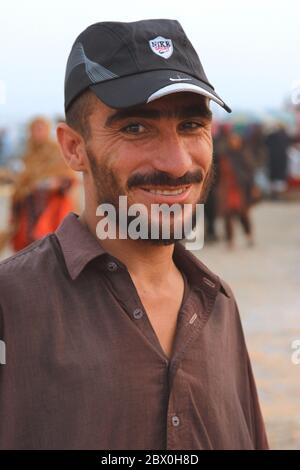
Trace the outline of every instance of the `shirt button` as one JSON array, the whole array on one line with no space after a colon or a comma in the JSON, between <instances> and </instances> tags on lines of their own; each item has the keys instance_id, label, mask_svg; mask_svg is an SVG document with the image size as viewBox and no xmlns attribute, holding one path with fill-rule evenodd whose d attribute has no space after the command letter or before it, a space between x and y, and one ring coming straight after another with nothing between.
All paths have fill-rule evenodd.
<instances>
[{"instance_id":1,"label":"shirt button","mask_svg":"<svg viewBox=\"0 0 300 470\"><path fill-rule=\"evenodd\" d=\"M108 262L107 265L107 269L110 271L116 271L118 269L118 265L115 262L111 261L112 262Z\"/></svg>"},{"instance_id":2,"label":"shirt button","mask_svg":"<svg viewBox=\"0 0 300 470\"><path fill-rule=\"evenodd\" d=\"M135 319L140 319L143 315L143 311L140 309L138 308L133 311L133 315Z\"/></svg>"},{"instance_id":3,"label":"shirt button","mask_svg":"<svg viewBox=\"0 0 300 470\"><path fill-rule=\"evenodd\" d=\"M180 421L178 416L173 416L172 418L172 422L173 426L177 427L178 425L179 427Z\"/></svg>"}]
</instances>

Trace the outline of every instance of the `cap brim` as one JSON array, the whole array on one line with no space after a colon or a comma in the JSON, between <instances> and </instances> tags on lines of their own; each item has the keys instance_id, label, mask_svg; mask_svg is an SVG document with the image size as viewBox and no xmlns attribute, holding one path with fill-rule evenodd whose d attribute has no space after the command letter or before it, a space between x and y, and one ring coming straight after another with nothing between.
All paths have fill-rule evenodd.
<instances>
[{"instance_id":1,"label":"cap brim","mask_svg":"<svg viewBox=\"0 0 300 470\"><path fill-rule=\"evenodd\" d=\"M222 99L214 90L213 87L202 81L182 72L170 70L156 70L104 81L90 86L90 89L95 93L98 98L108 106L114 108L123 108L148 103L167 95L180 92L190 92L202 95L207 97L218 104L230 113L231 110Z\"/></svg>"}]
</instances>

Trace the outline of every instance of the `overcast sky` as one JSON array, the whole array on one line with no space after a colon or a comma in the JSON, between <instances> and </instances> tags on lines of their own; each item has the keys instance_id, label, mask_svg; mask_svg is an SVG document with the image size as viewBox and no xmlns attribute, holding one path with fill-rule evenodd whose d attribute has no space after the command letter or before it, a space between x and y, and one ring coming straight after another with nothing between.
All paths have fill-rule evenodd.
<instances>
[{"instance_id":1,"label":"overcast sky","mask_svg":"<svg viewBox=\"0 0 300 470\"><path fill-rule=\"evenodd\" d=\"M133 21L146 18L170 18L179 20L197 50L209 80L217 91L234 110L260 110L280 107L284 99L290 95L292 83L300 79L300 1L254 0L247 2L239 0L171 0L167 1L157 0L109 0L55 0L47 1L25 0L3 0L0 15L0 42L1 46L0 81L0 123L26 119L40 113L50 116L63 113L63 85L66 60L73 42L77 35L90 24L100 21Z\"/></svg>"}]
</instances>

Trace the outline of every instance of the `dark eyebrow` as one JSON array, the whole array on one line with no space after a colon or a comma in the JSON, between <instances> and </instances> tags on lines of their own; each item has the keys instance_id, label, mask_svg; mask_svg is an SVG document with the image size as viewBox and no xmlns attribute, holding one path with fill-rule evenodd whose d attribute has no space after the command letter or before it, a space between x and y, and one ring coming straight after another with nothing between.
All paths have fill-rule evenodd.
<instances>
[{"instance_id":1,"label":"dark eyebrow","mask_svg":"<svg viewBox=\"0 0 300 470\"><path fill-rule=\"evenodd\" d=\"M184 107L182 106L168 110L160 110L153 108L148 108L145 106L138 106L127 108L117 110L106 119L105 126L109 127L118 122L125 119L134 117L135 118L146 118L150 119L173 118L183 119L195 117L202 117L209 122L212 118L212 113L210 109L205 105L195 105L193 106Z\"/></svg>"}]
</instances>

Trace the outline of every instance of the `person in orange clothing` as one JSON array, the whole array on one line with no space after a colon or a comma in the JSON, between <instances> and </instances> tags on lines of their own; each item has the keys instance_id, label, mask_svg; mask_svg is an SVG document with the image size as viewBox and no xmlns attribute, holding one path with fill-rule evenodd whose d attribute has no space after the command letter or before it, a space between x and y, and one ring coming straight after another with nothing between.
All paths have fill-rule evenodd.
<instances>
[{"instance_id":1,"label":"person in orange clothing","mask_svg":"<svg viewBox=\"0 0 300 470\"><path fill-rule=\"evenodd\" d=\"M254 245L253 229L250 217L250 209L255 200L254 169L254 164L249 153L245 147L242 137L237 132L233 131L228 134L226 145L220 157L220 174L218 192L219 198L219 212L224 218L226 240L229 248L234 248L234 219L238 219L241 224L249 246Z\"/></svg>"},{"instance_id":2,"label":"person in orange clothing","mask_svg":"<svg viewBox=\"0 0 300 470\"><path fill-rule=\"evenodd\" d=\"M51 125L44 117L38 117L31 122L29 128L29 137L26 150L23 157L24 167L23 171L18 175L12 199L10 222L10 242L14 251L19 251L34 241L55 230L66 214L75 209L76 203L73 194L73 190L77 180L73 171L68 168L61 156L58 145L51 138Z\"/></svg>"}]
</instances>

